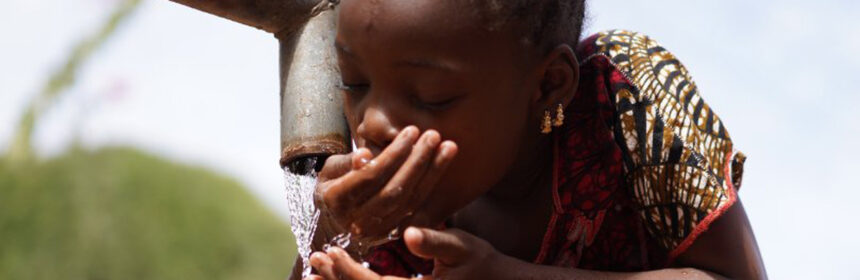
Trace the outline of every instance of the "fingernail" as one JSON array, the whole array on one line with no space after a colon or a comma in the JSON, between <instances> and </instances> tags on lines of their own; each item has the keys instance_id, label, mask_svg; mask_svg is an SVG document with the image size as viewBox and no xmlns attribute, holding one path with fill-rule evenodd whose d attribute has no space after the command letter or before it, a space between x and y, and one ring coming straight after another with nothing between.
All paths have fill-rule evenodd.
<instances>
[{"instance_id":1,"label":"fingernail","mask_svg":"<svg viewBox=\"0 0 860 280\"><path fill-rule=\"evenodd\" d=\"M341 256L344 251L339 247L333 246L326 251L326 252L329 258L330 258L333 260L334 260Z\"/></svg>"},{"instance_id":2,"label":"fingernail","mask_svg":"<svg viewBox=\"0 0 860 280\"><path fill-rule=\"evenodd\" d=\"M441 156L446 157L450 154L451 146L449 142L447 140L440 145L440 152L439 152Z\"/></svg>"},{"instance_id":3,"label":"fingernail","mask_svg":"<svg viewBox=\"0 0 860 280\"><path fill-rule=\"evenodd\" d=\"M403 136L410 139L415 137L415 136L417 129L415 126L407 126L407 127L403 129Z\"/></svg>"},{"instance_id":4,"label":"fingernail","mask_svg":"<svg viewBox=\"0 0 860 280\"><path fill-rule=\"evenodd\" d=\"M346 255L346 252L342 249L338 247L331 247L327 252L328 256L333 259L335 259Z\"/></svg>"},{"instance_id":5,"label":"fingernail","mask_svg":"<svg viewBox=\"0 0 860 280\"><path fill-rule=\"evenodd\" d=\"M409 235L413 237L411 238L416 238L417 236L419 239L422 235L421 231L415 227L411 227L410 225L404 232L404 236Z\"/></svg>"},{"instance_id":6,"label":"fingernail","mask_svg":"<svg viewBox=\"0 0 860 280\"><path fill-rule=\"evenodd\" d=\"M456 143L455 143L451 141L445 141L444 145L448 147L446 147L447 152L446 152L448 156L453 156L453 154L456 154L458 148Z\"/></svg>"},{"instance_id":7,"label":"fingernail","mask_svg":"<svg viewBox=\"0 0 860 280\"><path fill-rule=\"evenodd\" d=\"M435 146L439 144L440 140L441 140L439 135L438 132L432 130L428 130L430 131L425 132L427 138L426 139L426 143L430 146Z\"/></svg>"},{"instance_id":8,"label":"fingernail","mask_svg":"<svg viewBox=\"0 0 860 280\"><path fill-rule=\"evenodd\" d=\"M315 265L313 266L319 265L322 260L322 259L325 254L320 252L314 252L310 257L310 261L311 265Z\"/></svg>"},{"instance_id":9,"label":"fingernail","mask_svg":"<svg viewBox=\"0 0 860 280\"><path fill-rule=\"evenodd\" d=\"M354 169L359 169L364 168L364 167L369 165L373 162L372 159L371 159L364 157L360 157L357 164Z\"/></svg>"}]
</instances>

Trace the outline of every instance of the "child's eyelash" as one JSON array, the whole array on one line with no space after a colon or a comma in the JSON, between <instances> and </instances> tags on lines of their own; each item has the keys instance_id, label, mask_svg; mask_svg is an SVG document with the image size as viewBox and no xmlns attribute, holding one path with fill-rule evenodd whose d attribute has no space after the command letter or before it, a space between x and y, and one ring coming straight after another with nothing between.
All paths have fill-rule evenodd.
<instances>
[{"instance_id":1,"label":"child's eyelash","mask_svg":"<svg viewBox=\"0 0 860 280\"><path fill-rule=\"evenodd\" d=\"M434 111L442 111L449 108L454 102L459 100L459 97L453 97L445 100L433 102L422 101L422 100L416 97L412 97L412 101L416 106L427 110Z\"/></svg>"},{"instance_id":2,"label":"child's eyelash","mask_svg":"<svg viewBox=\"0 0 860 280\"><path fill-rule=\"evenodd\" d=\"M358 85L348 84L342 82L335 85L338 89L350 92L363 92L367 90L371 86L363 84Z\"/></svg>"}]
</instances>

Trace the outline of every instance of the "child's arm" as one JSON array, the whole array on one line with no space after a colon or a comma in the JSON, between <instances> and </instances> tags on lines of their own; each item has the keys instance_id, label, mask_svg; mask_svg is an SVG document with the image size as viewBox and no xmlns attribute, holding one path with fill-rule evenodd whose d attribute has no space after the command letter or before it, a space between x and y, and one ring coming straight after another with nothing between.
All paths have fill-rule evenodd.
<instances>
[{"instance_id":1,"label":"child's arm","mask_svg":"<svg viewBox=\"0 0 860 280\"><path fill-rule=\"evenodd\" d=\"M515 267L506 273L514 275L510 279L767 279L766 273L745 211L740 200L711 225L709 230L703 233L691 246L688 250L677 258L673 268L641 272L621 273L602 272L558 267L540 266L515 260L520 265L499 265L499 267Z\"/></svg>"},{"instance_id":2,"label":"child's arm","mask_svg":"<svg viewBox=\"0 0 860 280\"><path fill-rule=\"evenodd\" d=\"M675 267L658 270L624 273L595 271L533 264L504 255L498 252L487 242L462 231L451 229L442 232L431 230L410 228L404 236L407 245L412 252L419 256L436 259L435 277L447 279L705 279L765 279L766 275L750 225L742 205L738 203L733 206L704 233L697 240L688 250L677 258ZM378 275L356 263L342 250L335 248L326 254L316 253L311 260L312 265L320 272L322 276L312 276L308 279L376 279L395 280L399 278ZM423 279L433 279L431 275Z\"/></svg>"}]
</instances>

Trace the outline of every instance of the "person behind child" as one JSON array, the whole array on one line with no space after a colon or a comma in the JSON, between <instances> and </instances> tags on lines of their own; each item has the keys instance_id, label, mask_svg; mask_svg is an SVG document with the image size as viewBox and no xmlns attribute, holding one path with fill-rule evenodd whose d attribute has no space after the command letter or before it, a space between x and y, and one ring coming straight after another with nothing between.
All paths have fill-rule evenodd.
<instances>
[{"instance_id":1,"label":"person behind child","mask_svg":"<svg viewBox=\"0 0 860 280\"><path fill-rule=\"evenodd\" d=\"M702 98L685 68L664 48L643 34L620 30L602 32L580 41L585 2L581 0L344 0L340 3L336 43L344 97L344 111L357 148L352 154L331 156L319 174L316 202L322 210L320 235L328 239L340 229L368 242L402 234L402 238L375 247L361 257L370 264L366 268L337 246L313 254L310 261L316 272L308 279L397 279L403 277L450 279L705 279L722 278L755 279L766 277L752 230L738 195L745 156L735 150L724 124Z\"/></svg>"}]
</instances>

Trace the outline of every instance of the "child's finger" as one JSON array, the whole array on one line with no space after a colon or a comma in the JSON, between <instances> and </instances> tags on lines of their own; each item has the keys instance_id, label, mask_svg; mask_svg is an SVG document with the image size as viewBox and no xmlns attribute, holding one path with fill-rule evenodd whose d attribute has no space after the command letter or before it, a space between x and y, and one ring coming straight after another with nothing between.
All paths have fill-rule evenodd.
<instances>
[{"instance_id":1,"label":"child's finger","mask_svg":"<svg viewBox=\"0 0 860 280\"><path fill-rule=\"evenodd\" d=\"M433 205L426 199L431 195L442 176L452 162L458 151L457 145L451 141L444 141L439 147L433 162L424 175L416 188L429 191L424 196L408 202L405 204L410 205L413 215L407 217L401 221L400 226L403 227L411 226L430 227L434 226L442 221L435 218L441 218L437 210L439 207L428 206L428 204Z\"/></svg>"},{"instance_id":2,"label":"child's finger","mask_svg":"<svg viewBox=\"0 0 860 280\"><path fill-rule=\"evenodd\" d=\"M356 262L343 250L337 247L332 247L327 252L328 255L334 263L334 271L343 278L340 279L379 279L378 275L369 269L364 267Z\"/></svg>"},{"instance_id":3,"label":"child's finger","mask_svg":"<svg viewBox=\"0 0 860 280\"><path fill-rule=\"evenodd\" d=\"M334 271L334 263L328 255L324 253L320 252L314 252L310 258L310 262L311 266L315 268L320 275L326 279L338 279Z\"/></svg>"},{"instance_id":4,"label":"child's finger","mask_svg":"<svg viewBox=\"0 0 860 280\"><path fill-rule=\"evenodd\" d=\"M433 162L434 156L441 138L437 131L427 130L416 143L409 157L382 191L368 200L362 207L359 214L362 218L357 221L359 227L367 228L362 232L369 236L382 235L399 223L409 211L414 211L416 201L423 200L430 192L430 188L417 188Z\"/></svg>"},{"instance_id":5,"label":"child's finger","mask_svg":"<svg viewBox=\"0 0 860 280\"><path fill-rule=\"evenodd\" d=\"M425 220L432 214L425 211L427 204L426 200L435 189L441 177L448 168L456 155L457 151L457 145L451 141L445 141L438 146L438 151L428 168L422 176L420 181L413 188L421 195L408 197L408 200L396 204L406 207L392 214L397 216L383 217L383 221L399 221L399 224L390 225L386 225L390 228L411 226L416 218ZM429 223L416 225L423 226L429 226Z\"/></svg>"},{"instance_id":6,"label":"child's finger","mask_svg":"<svg viewBox=\"0 0 860 280\"><path fill-rule=\"evenodd\" d=\"M404 240L409 250L416 255L423 258L431 259L435 259L446 265L455 266L464 260L468 255L468 236L464 232L454 229L450 229L443 231L439 231L423 228L409 227L404 234Z\"/></svg>"},{"instance_id":7,"label":"child's finger","mask_svg":"<svg viewBox=\"0 0 860 280\"><path fill-rule=\"evenodd\" d=\"M403 130L393 142L376 158L372 160L359 170L354 170L341 177L326 183L329 186L322 190L321 197L326 207L337 213L344 213L348 209L353 209L355 205L361 205L370 197L379 191L410 154L412 147L418 136L417 127L409 126Z\"/></svg>"},{"instance_id":8,"label":"child's finger","mask_svg":"<svg viewBox=\"0 0 860 280\"><path fill-rule=\"evenodd\" d=\"M324 280L326 279L321 276L317 275L310 275L304 278L302 279L304 280Z\"/></svg>"},{"instance_id":9,"label":"child's finger","mask_svg":"<svg viewBox=\"0 0 860 280\"><path fill-rule=\"evenodd\" d=\"M408 126L402 130L394 140L378 155L368 163L365 169L361 170L365 173L370 173L379 181L382 186L395 173L410 154L413 146L420 135L418 128L414 126Z\"/></svg>"},{"instance_id":10,"label":"child's finger","mask_svg":"<svg viewBox=\"0 0 860 280\"><path fill-rule=\"evenodd\" d=\"M333 155L327 158L324 164L322 169L318 175L319 181L325 181L343 176L345 174L350 171L350 163L353 157L353 153L349 154L339 155Z\"/></svg>"},{"instance_id":11,"label":"child's finger","mask_svg":"<svg viewBox=\"0 0 860 280\"><path fill-rule=\"evenodd\" d=\"M365 166L373 159L373 155L369 149L365 148L360 148L353 152L351 168L354 170L357 170Z\"/></svg>"},{"instance_id":12,"label":"child's finger","mask_svg":"<svg viewBox=\"0 0 860 280\"><path fill-rule=\"evenodd\" d=\"M326 181L340 177L344 175L351 170L359 169L372 159L373 156L367 148L360 148L348 154L334 155L327 158L321 170L318 175L319 181Z\"/></svg>"}]
</instances>

